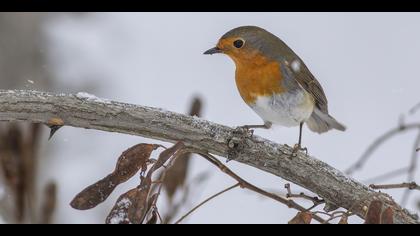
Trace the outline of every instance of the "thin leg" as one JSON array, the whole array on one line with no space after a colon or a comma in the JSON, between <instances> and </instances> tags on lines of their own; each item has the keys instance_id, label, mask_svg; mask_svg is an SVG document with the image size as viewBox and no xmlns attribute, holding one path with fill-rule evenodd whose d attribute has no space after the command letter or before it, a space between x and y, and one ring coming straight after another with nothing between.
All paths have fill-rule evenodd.
<instances>
[{"instance_id":1,"label":"thin leg","mask_svg":"<svg viewBox=\"0 0 420 236\"><path fill-rule=\"evenodd\" d=\"M301 143L302 145L302 134L303 126L304 122L300 123L299 138L298 143L294 146L293 151L293 155L296 155L299 150L305 151L307 155L307 148L302 148Z\"/></svg>"},{"instance_id":2,"label":"thin leg","mask_svg":"<svg viewBox=\"0 0 420 236\"><path fill-rule=\"evenodd\" d=\"M305 123L301 122L300 124L299 139L298 143L299 149L301 147L302 135L303 124Z\"/></svg>"}]
</instances>

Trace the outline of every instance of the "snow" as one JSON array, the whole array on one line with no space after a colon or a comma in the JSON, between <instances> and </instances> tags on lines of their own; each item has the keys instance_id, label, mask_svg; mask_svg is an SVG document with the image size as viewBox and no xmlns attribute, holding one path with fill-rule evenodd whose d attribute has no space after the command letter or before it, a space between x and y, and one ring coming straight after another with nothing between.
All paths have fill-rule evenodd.
<instances>
[{"instance_id":1,"label":"snow","mask_svg":"<svg viewBox=\"0 0 420 236\"><path fill-rule=\"evenodd\" d=\"M127 220L127 216L126 211L132 203L131 202L128 198L122 198L117 204L117 211L114 215L110 220L110 224L118 224Z\"/></svg>"},{"instance_id":2,"label":"snow","mask_svg":"<svg viewBox=\"0 0 420 236\"><path fill-rule=\"evenodd\" d=\"M85 92L79 92L75 95L79 98L84 98L90 100L96 100L97 98L96 96Z\"/></svg>"},{"instance_id":3,"label":"snow","mask_svg":"<svg viewBox=\"0 0 420 236\"><path fill-rule=\"evenodd\" d=\"M102 103L109 104L111 103L110 100L99 98L92 94L85 92L78 92L76 95L77 98L83 99L89 101Z\"/></svg>"},{"instance_id":4,"label":"snow","mask_svg":"<svg viewBox=\"0 0 420 236\"><path fill-rule=\"evenodd\" d=\"M110 224L119 224L125 220L126 219L126 215L125 212L120 211L110 219Z\"/></svg>"},{"instance_id":5,"label":"snow","mask_svg":"<svg viewBox=\"0 0 420 236\"><path fill-rule=\"evenodd\" d=\"M131 203L130 199L126 198L121 199L118 203L118 206L121 207L121 206L125 208L128 208L131 204Z\"/></svg>"}]
</instances>

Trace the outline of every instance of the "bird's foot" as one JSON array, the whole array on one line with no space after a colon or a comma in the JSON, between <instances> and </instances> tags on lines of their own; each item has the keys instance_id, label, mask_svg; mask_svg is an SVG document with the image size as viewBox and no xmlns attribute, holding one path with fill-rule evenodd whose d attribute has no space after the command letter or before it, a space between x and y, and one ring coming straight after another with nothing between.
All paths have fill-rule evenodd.
<instances>
[{"instance_id":1,"label":"bird's foot","mask_svg":"<svg viewBox=\"0 0 420 236\"><path fill-rule=\"evenodd\" d=\"M264 124L260 125L245 125L237 127L235 130L240 131L246 131L243 133L249 134L246 136L251 137L252 137L253 133L254 133L254 129L260 128L263 129L267 129L271 128L272 124L269 122L265 122Z\"/></svg>"},{"instance_id":2,"label":"bird's foot","mask_svg":"<svg viewBox=\"0 0 420 236\"><path fill-rule=\"evenodd\" d=\"M295 144L292 150L292 154L290 154L294 157L296 157L298 152L300 151L304 151L306 156L307 154L308 156L308 149L305 147L303 147L299 144Z\"/></svg>"},{"instance_id":3,"label":"bird's foot","mask_svg":"<svg viewBox=\"0 0 420 236\"><path fill-rule=\"evenodd\" d=\"M235 128L234 133L236 134L240 134L246 137L252 137L254 133L254 130L249 125L245 125L243 126L239 126Z\"/></svg>"}]
</instances>

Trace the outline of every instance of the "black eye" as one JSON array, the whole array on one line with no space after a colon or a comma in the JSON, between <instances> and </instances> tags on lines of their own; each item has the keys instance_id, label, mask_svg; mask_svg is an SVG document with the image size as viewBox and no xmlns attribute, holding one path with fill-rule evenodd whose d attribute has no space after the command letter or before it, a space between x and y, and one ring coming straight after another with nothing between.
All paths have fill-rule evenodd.
<instances>
[{"instance_id":1,"label":"black eye","mask_svg":"<svg viewBox=\"0 0 420 236\"><path fill-rule=\"evenodd\" d=\"M240 39L236 40L233 42L233 44L234 46L239 49L240 48L244 45L244 41Z\"/></svg>"}]
</instances>

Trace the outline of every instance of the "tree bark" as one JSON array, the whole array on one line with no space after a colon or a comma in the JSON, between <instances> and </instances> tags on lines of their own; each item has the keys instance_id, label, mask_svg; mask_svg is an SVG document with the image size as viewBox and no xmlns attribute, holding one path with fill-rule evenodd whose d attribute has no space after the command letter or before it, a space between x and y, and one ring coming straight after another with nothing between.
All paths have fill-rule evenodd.
<instances>
[{"instance_id":1,"label":"tree bark","mask_svg":"<svg viewBox=\"0 0 420 236\"><path fill-rule=\"evenodd\" d=\"M384 208L391 207L394 212L394 223L418 223L417 218L401 207L388 195L377 192L349 177L345 176L342 172L315 158L299 152L296 156L292 156L292 149L255 135L251 136L240 130L211 122L206 120L156 108L122 103L100 99L86 93L70 94L56 94L34 91L0 90L0 121L13 121L17 120L48 124L54 124L58 121L63 121L64 126L69 126L135 135L174 143L181 140L188 146L201 151L205 151L220 156L232 159L270 173L303 187L319 195L331 206L343 207L352 211L364 219L368 207L373 200L378 199L384 201Z\"/></svg>"}]
</instances>

